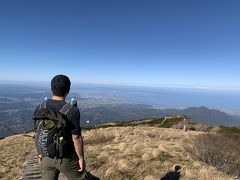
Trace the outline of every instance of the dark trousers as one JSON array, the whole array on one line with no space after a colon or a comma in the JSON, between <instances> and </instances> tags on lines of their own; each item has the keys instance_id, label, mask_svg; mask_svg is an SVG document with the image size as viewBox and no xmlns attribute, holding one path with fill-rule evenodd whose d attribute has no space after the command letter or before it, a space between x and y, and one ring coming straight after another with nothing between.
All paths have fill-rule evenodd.
<instances>
[{"instance_id":1,"label":"dark trousers","mask_svg":"<svg viewBox=\"0 0 240 180\"><path fill-rule=\"evenodd\" d=\"M74 154L70 156L65 158L59 159L58 160L48 157L43 157L42 162L42 179L45 180L57 180L59 176L60 172L64 174L67 178L69 180L84 180L84 173L78 171L79 169L78 159L76 154Z\"/></svg>"}]
</instances>

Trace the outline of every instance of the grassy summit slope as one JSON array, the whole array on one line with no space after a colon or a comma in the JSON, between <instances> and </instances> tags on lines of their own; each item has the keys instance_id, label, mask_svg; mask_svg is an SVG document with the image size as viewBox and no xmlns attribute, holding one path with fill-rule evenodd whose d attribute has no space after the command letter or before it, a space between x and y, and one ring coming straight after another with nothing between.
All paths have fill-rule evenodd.
<instances>
[{"instance_id":1,"label":"grassy summit slope","mask_svg":"<svg viewBox=\"0 0 240 180\"><path fill-rule=\"evenodd\" d=\"M206 134L205 132L191 131L184 132L183 130L172 128L162 128L169 127L177 123L179 119L175 117L165 122L164 127L162 123L163 118L157 119L147 119L140 121L134 121L123 124L119 123L114 123L101 126L88 130L83 130L83 134L85 146L85 153L87 165L87 169L93 174L105 180L111 179L118 180L122 179L133 180L154 180L158 180L166 175L180 175L180 179L219 180L233 179L224 173L219 171L215 168L193 158L186 149L193 138ZM20 179L22 172L22 168L26 157L34 148L34 143L32 138L33 134L22 134L8 137L4 139L0 140L0 179ZM173 172L176 167L181 169L177 172Z\"/></svg>"},{"instance_id":2,"label":"grassy summit slope","mask_svg":"<svg viewBox=\"0 0 240 180\"><path fill-rule=\"evenodd\" d=\"M87 168L103 179L150 179L159 179L175 169L176 166L181 166L180 175L182 179L225 179L223 180L230 179L230 177L221 172L217 171L215 168L198 161L194 161L184 150L184 141L191 139L193 137L203 133L204 132L196 132L190 131L185 133L184 131L170 128L163 128L134 126L132 127L112 127L101 129L103 128L88 131L84 133Z\"/></svg>"}]
</instances>

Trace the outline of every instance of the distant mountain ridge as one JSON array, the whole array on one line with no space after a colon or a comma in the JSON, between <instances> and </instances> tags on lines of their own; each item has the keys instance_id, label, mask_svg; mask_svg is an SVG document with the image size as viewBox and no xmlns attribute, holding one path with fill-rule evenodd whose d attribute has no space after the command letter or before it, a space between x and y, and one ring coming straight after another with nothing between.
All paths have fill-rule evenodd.
<instances>
[{"instance_id":1,"label":"distant mountain ridge","mask_svg":"<svg viewBox=\"0 0 240 180\"><path fill-rule=\"evenodd\" d=\"M184 109L156 109L149 105L139 104L117 104L113 105L109 104L105 104L101 106L95 106L91 108L80 108L81 116L81 127L87 127L106 123L115 122L128 121L147 118L157 118L165 116L169 116L186 115L194 121L213 125L240 126L240 116L233 116L218 110L214 109L209 109L203 106L201 107L192 107ZM9 112L4 114L0 119L0 137L3 137L11 135L25 132L33 129L33 123L32 116L33 112L29 109L20 108L18 111Z\"/></svg>"},{"instance_id":2,"label":"distant mountain ridge","mask_svg":"<svg viewBox=\"0 0 240 180\"><path fill-rule=\"evenodd\" d=\"M214 109L210 109L206 107L202 106L200 107L191 107L181 110L176 109L170 110L166 110L166 112L167 114L171 112L174 114L175 113L176 113L189 116L192 120L203 123L206 123L214 125L220 125L235 126L239 126L240 124L240 117L227 114L227 113Z\"/></svg>"},{"instance_id":3,"label":"distant mountain ridge","mask_svg":"<svg viewBox=\"0 0 240 180\"><path fill-rule=\"evenodd\" d=\"M240 125L240 123L239 119L237 120L239 117L228 115L227 113L219 111L220 110L213 109L209 109L205 107L202 107L198 108L189 108L184 111L189 111L185 113L185 114L190 116L193 119L197 121L204 122L212 124L220 125L218 124L227 125L231 125L235 124L236 125ZM189 112L193 113L192 114L188 113Z\"/></svg>"},{"instance_id":4,"label":"distant mountain ridge","mask_svg":"<svg viewBox=\"0 0 240 180\"><path fill-rule=\"evenodd\" d=\"M165 116L186 115L192 119L193 121L205 123L213 125L240 126L240 117L231 115L215 109L210 109L204 106L200 107L192 107L184 109L156 109L151 106L147 105L137 104L123 104L125 105L111 106L104 106L86 109L83 109L82 114L82 120L83 118L82 125L87 126L84 120L90 122L90 125L112 122L124 121L140 119L147 118L153 118Z\"/></svg>"}]
</instances>

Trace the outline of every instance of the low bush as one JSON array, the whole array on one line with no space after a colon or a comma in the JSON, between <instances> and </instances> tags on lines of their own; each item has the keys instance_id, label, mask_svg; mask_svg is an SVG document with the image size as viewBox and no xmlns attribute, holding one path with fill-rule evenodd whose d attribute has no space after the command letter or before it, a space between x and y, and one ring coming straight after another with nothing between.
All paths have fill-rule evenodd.
<instances>
[{"instance_id":1,"label":"low bush","mask_svg":"<svg viewBox=\"0 0 240 180\"><path fill-rule=\"evenodd\" d=\"M212 126L207 124L203 124L199 123L200 124L195 124L194 127L196 131L206 132L210 132L213 127Z\"/></svg>"},{"instance_id":2,"label":"low bush","mask_svg":"<svg viewBox=\"0 0 240 180\"><path fill-rule=\"evenodd\" d=\"M225 134L230 134L228 135L235 134L239 134L240 136L240 128L238 127L231 127L223 126L219 126L218 133Z\"/></svg>"},{"instance_id":3,"label":"low bush","mask_svg":"<svg viewBox=\"0 0 240 180\"><path fill-rule=\"evenodd\" d=\"M240 170L240 135L213 134L209 133L208 133L206 134L199 135L197 136L192 138L190 141L186 142L185 146L184 146L186 151L191 154L191 155L193 159L202 161L209 165L216 167L219 170L228 174L233 175L238 175Z\"/></svg>"}]
</instances>

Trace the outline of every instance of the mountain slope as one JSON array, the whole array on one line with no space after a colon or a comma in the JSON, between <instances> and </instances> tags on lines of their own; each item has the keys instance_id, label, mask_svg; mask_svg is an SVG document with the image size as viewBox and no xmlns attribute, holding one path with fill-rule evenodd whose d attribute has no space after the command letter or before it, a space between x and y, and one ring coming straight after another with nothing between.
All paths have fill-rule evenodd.
<instances>
[{"instance_id":1,"label":"mountain slope","mask_svg":"<svg viewBox=\"0 0 240 180\"><path fill-rule=\"evenodd\" d=\"M170 173L174 173L174 168L180 167L179 174L182 179L198 179L203 180L207 179L218 180L227 180L232 178L216 170L215 168L194 160L184 151L184 142L200 134L204 133L191 131L185 132L181 130L169 128L149 127L145 125L101 128L83 131L87 169L93 174L103 179L112 179L116 180L125 179L137 179L152 180L159 179ZM26 156L34 147L32 138L25 135L16 135L0 140L0 159L5 159L1 164L1 168L0 177L3 179L18 179L21 175L21 169L23 160Z\"/></svg>"},{"instance_id":2,"label":"mountain slope","mask_svg":"<svg viewBox=\"0 0 240 180\"><path fill-rule=\"evenodd\" d=\"M214 125L227 125L236 126L240 124L240 121L235 119L233 116L229 115L228 114L215 109L210 109L203 106L198 108L194 107L188 108L181 111L180 110L181 114L184 114L190 117L194 120L198 122L206 123Z\"/></svg>"}]
</instances>

